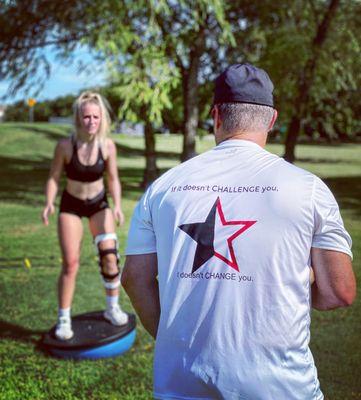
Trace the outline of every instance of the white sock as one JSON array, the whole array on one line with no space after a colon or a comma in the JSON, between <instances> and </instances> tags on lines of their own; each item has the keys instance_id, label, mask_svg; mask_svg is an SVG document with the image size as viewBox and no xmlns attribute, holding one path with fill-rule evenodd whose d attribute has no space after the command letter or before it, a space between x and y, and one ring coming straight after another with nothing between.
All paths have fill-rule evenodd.
<instances>
[{"instance_id":1,"label":"white sock","mask_svg":"<svg viewBox=\"0 0 361 400\"><path fill-rule=\"evenodd\" d=\"M65 317L70 318L71 312L71 307L67 307L69 308L59 308L58 311L58 315L59 319L61 317Z\"/></svg>"},{"instance_id":2,"label":"white sock","mask_svg":"<svg viewBox=\"0 0 361 400\"><path fill-rule=\"evenodd\" d=\"M107 309L109 309L117 305L118 305L118 301L119 297L118 295L112 296L107 295L106 297Z\"/></svg>"}]
</instances>

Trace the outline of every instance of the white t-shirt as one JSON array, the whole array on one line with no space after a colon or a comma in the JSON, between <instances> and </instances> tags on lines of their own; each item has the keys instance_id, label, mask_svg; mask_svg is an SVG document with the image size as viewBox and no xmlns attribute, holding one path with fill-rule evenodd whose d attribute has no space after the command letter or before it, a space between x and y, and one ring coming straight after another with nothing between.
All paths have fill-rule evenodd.
<instances>
[{"instance_id":1,"label":"white t-shirt","mask_svg":"<svg viewBox=\"0 0 361 400\"><path fill-rule=\"evenodd\" d=\"M336 250L351 255L351 240L344 228L337 203L326 185L314 175L290 164L263 149L253 142L241 140L226 140L213 149L170 170L153 183L141 199L134 212L128 238L127 255L157 253L161 314L156 343L154 366L154 396L160 399L203 399L298 400L323 399L313 358L308 346L310 338L310 297L309 268L311 247Z\"/></svg>"}]
</instances>

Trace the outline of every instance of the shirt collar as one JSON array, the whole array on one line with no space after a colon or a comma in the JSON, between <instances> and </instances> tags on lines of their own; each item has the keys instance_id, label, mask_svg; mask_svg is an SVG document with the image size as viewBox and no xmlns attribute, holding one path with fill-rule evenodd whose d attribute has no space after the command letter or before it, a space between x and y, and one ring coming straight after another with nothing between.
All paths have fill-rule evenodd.
<instances>
[{"instance_id":1,"label":"shirt collar","mask_svg":"<svg viewBox=\"0 0 361 400\"><path fill-rule=\"evenodd\" d=\"M251 147L261 149L263 148L256 143L252 141L241 139L227 139L229 140L225 140L217 145L214 149L220 149L234 147L246 147L250 148Z\"/></svg>"}]
</instances>

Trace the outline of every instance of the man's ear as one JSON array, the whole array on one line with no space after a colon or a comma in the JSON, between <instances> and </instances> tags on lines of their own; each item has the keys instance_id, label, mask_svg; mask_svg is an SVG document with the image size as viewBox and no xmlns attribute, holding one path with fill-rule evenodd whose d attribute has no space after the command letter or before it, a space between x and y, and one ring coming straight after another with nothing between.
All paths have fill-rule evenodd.
<instances>
[{"instance_id":1,"label":"man's ear","mask_svg":"<svg viewBox=\"0 0 361 400\"><path fill-rule=\"evenodd\" d=\"M212 110L213 121L214 123L214 127L218 129L220 127L221 123L221 121L218 107L215 105Z\"/></svg>"},{"instance_id":2,"label":"man's ear","mask_svg":"<svg viewBox=\"0 0 361 400\"><path fill-rule=\"evenodd\" d=\"M273 117L272 118L269 125L268 130L269 131L271 131L277 119L278 115L278 113L276 109L274 109Z\"/></svg>"}]
</instances>

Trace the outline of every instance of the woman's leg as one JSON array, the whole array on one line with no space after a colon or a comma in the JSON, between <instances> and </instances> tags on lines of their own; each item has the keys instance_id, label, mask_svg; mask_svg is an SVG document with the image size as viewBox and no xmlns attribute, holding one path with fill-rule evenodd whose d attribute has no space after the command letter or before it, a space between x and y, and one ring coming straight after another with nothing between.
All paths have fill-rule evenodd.
<instances>
[{"instance_id":1,"label":"woman's leg","mask_svg":"<svg viewBox=\"0 0 361 400\"><path fill-rule=\"evenodd\" d=\"M122 325L128 322L128 318L127 314L121 311L118 302L119 295L120 273L117 257L117 241L111 237L111 239L105 238L100 241L97 245L98 246L100 267L104 282L107 299L107 310L104 316L116 325ZM115 223L113 214L110 208L107 208L96 213L89 218L89 227L94 238L100 235L107 234L115 234Z\"/></svg>"},{"instance_id":2,"label":"woman's leg","mask_svg":"<svg viewBox=\"0 0 361 400\"><path fill-rule=\"evenodd\" d=\"M83 232L82 220L76 215L68 213L60 213L58 221L58 232L63 261L61 273L58 280L58 294L59 312L58 327L56 333L59 339L69 339L73 334L71 330L70 319L70 310L74 293L76 278L79 267L80 251Z\"/></svg>"}]
</instances>

